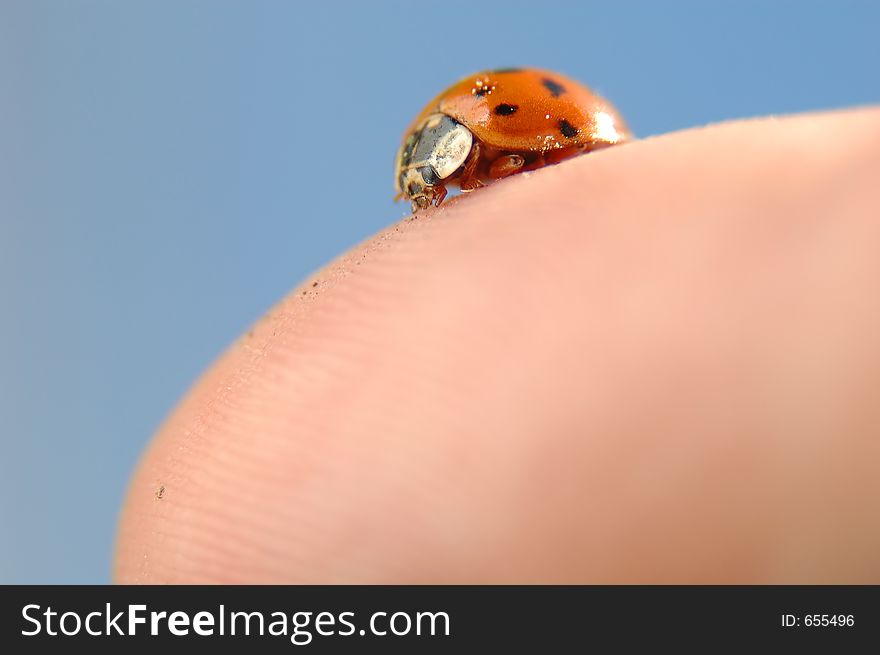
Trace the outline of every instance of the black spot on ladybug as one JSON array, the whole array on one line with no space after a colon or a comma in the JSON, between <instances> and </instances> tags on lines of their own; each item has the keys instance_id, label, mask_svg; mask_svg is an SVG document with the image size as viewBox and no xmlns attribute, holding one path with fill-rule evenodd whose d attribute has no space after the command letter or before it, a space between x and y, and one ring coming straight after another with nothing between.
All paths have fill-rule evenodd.
<instances>
[{"instance_id":1,"label":"black spot on ladybug","mask_svg":"<svg viewBox=\"0 0 880 655\"><path fill-rule=\"evenodd\" d=\"M579 132L579 130L573 126L565 119L561 119L558 123L558 127L563 136L570 138L576 136Z\"/></svg>"},{"instance_id":2,"label":"black spot on ladybug","mask_svg":"<svg viewBox=\"0 0 880 655\"><path fill-rule=\"evenodd\" d=\"M497 105L494 109L494 114L501 116L507 116L511 115L516 112L518 108L517 106L504 103Z\"/></svg>"},{"instance_id":3,"label":"black spot on ladybug","mask_svg":"<svg viewBox=\"0 0 880 655\"><path fill-rule=\"evenodd\" d=\"M541 81L542 85L550 92L553 97L558 97L562 94L566 92L565 87L551 79L547 78L543 78Z\"/></svg>"}]
</instances>

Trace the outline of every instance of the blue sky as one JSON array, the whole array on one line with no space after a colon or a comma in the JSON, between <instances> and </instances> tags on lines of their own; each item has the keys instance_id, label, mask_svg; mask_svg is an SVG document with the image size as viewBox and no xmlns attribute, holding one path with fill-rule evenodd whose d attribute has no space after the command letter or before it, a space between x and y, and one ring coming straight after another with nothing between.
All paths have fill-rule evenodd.
<instances>
[{"instance_id":1,"label":"blue sky","mask_svg":"<svg viewBox=\"0 0 880 655\"><path fill-rule=\"evenodd\" d=\"M0 582L108 582L115 523L128 476L151 434L201 371L252 321L318 265L405 214L405 206L392 204L392 160L404 127L428 99L459 77L482 68L520 65L553 68L586 82L611 99L641 137L732 118L878 103L880 3L860 2L450 2L86 1L0 0L0 407Z\"/></svg>"}]
</instances>

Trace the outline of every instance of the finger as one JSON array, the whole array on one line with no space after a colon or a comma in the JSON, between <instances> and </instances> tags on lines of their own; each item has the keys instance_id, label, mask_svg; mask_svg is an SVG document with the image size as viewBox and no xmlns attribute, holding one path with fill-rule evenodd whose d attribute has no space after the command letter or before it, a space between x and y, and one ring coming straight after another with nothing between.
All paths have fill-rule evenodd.
<instances>
[{"instance_id":1,"label":"finger","mask_svg":"<svg viewBox=\"0 0 880 655\"><path fill-rule=\"evenodd\" d=\"M880 379L880 257L880 202L874 189L879 170L880 112L868 110L721 125L634 143L510 178L386 230L318 272L264 317L208 371L159 431L132 481L119 532L115 579L124 582L878 582L880 490L876 468L880 419L873 398Z\"/></svg>"}]
</instances>

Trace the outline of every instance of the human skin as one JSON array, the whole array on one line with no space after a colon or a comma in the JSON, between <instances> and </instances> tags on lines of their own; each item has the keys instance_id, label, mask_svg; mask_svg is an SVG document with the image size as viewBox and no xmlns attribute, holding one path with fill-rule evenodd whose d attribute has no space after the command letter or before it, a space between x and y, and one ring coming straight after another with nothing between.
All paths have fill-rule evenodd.
<instances>
[{"instance_id":1,"label":"human skin","mask_svg":"<svg viewBox=\"0 0 880 655\"><path fill-rule=\"evenodd\" d=\"M392 226L309 277L233 345L188 393L149 446L131 482L118 533L115 580L134 583L880 583L880 116L879 109L725 123L635 142L501 181Z\"/></svg>"}]
</instances>

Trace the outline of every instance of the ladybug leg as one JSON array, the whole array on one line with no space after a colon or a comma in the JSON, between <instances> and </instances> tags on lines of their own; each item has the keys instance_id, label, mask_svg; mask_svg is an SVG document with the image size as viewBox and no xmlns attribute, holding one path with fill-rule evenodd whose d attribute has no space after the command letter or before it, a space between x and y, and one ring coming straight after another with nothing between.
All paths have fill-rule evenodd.
<instances>
[{"instance_id":1,"label":"ladybug leg","mask_svg":"<svg viewBox=\"0 0 880 655\"><path fill-rule=\"evenodd\" d=\"M513 154L507 154L499 157L490 163L488 174L491 179L499 179L510 175L520 171L525 166L525 159L521 155Z\"/></svg>"},{"instance_id":2,"label":"ladybug leg","mask_svg":"<svg viewBox=\"0 0 880 655\"><path fill-rule=\"evenodd\" d=\"M472 147L472 150L468 160L458 180L460 189L464 192L468 192L485 185L479 179L476 173L480 158L480 149L479 144L475 142Z\"/></svg>"},{"instance_id":3,"label":"ladybug leg","mask_svg":"<svg viewBox=\"0 0 880 655\"><path fill-rule=\"evenodd\" d=\"M435 206L439 206L443 201L447 195L447 189L443 185L438 185L433 188L435 189L434 196L434 202Z\"/></svg>"}]
</instances>

